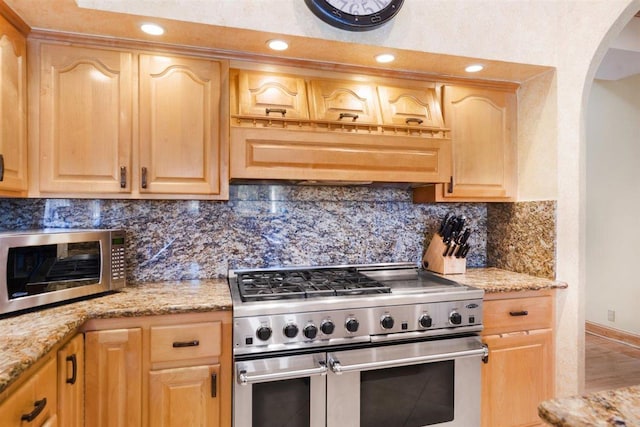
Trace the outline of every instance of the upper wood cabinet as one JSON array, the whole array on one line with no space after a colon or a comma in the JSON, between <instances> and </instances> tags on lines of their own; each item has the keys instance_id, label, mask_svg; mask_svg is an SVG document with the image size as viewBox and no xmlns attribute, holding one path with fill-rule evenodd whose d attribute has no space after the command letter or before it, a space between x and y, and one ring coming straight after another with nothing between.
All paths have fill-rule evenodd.
<instances>
[{"instance_id":1,"label":"upper wood cabinet","mask_svg":"<svg viewBox=\"0 0 640 427\"><path fill-rule=\"evenodd\" d=\"M31 141L35 151L31 158L33 164L38 164L39 186L31 190L36 195L45 195L89 197L195 198L222 199L228 197L227 166L228 121L220 121L221 108L227 109L222 93L228 74L227 62L176 56L156 55L91 47L65 45L33 40L39 88L31 91L33 101L40 106L34 109Z\"/></svg>"},{"instance_id":2,"label":"upper wood cabinet","mask_svg":"<svg viewBox=\"0 0 640 427\"><path fill-rule=\"evenodd\" d=\"M40 67L39 115L33 123L38 125L36 137L39 143L39 190L43 193L129 193L131 189L127 176L131 169L132 131L132 106L133 82L132 67L133 55L127 52L51 44L39 45Z\"/></svg>"},{"instance_id":3,"label":"upper wood cabinet","mask_svg":"<svg viewBox=\"0 0 640 427\"><path fill-rule=\"evenodd\" d=\"M442 113L439 100L435 88L411 88L384 86L378 86L378 91L382 115L383 123L387 125L414 126L419 129L421 128L430 129L439 129L444 128Z\"/></svg>"},{"instance_id":4,"label":"upper wood cabinet","mask_svg":"<svg viewBox=\"0 0 640 427\"><path fill-rule=\"evenodd\" d=\"M140 192L147 193L220 195L227 177L221 173L220 114L222 64L217 61L153 55L140 55L139 60L140 75L139 124L140 129L139 154Z\"/></svg>"},{"instance_id":5,"label":"upper wood cabinet","mask_svg":"<svg viewBox=\"0 0 640 427\"><path fill-rule=\"evenodd\" d=\"M314 79L309 82L310 98L310 116L312 120L323 121L338 121L347 123L370 124L376 125L380 123L378 102L375 89L375 85L353 81L327 80Z\"/></svg>"},{"instance_id":6,"label":"upper wood cabinet","mask_svg":"<svg viewBox=\"0 0 640 427\"><path fill-rule=\"evenodd\" d=\"M302 77L282 74L270 74L261 72L241 70L237 75L238 83L238 114L244 116L273 117L285 117L291 119L297 119L308 120L309 116L305 81Z\"/></svg>"},{"instance_id":7,"label":"upper wood cabinet","mask_svg":"<svg viewBox=\"0 0 640 427\"><path fill-rule=\"evenodd\" d=\"M27 190L27 69L26 40L24 36L4 18L0 14L0 162L0 195L25 195Z\"/></svg>"},{"instance_id":8,"label":"upper wood cabinet","mask_svg":"<svg viewBox=\"0 0 640 427\"><path fill-rule=\"evenodd\" d=\"M261 179L364 183L375 182L447 182L451 173L451 144L446 135L434 89L426 85L413 89L391 86L377 87L375 83L315 76L283 74L251 70L232 70L234 84L231 89L230 174L231 179ZM389 118L383 122L380 110L382 102Z\"/></svg>"},{"instance_id":9,"label":"upper wood cabinet","mask_svg":"<svg viewBox=\"0 0 640 427\"><path fill-rule=\"evenodd\" d=\"M414 200L420 202L441 201L510 201L515 199L517 188L516 122L516 94L512 92L460 86L445 86L443 90L444 94L444 116L446 125L451 129L453 172L449 184L422 188L414 190Z\"/></svg>"}]
</instances>

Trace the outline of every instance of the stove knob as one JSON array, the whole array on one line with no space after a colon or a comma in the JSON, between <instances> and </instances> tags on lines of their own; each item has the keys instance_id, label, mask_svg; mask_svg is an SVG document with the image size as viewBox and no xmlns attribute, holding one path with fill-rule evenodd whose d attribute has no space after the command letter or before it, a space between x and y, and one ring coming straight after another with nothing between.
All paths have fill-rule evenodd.
<instances>
[{"instance_id":1,"label":"stove knob","mask_svg":"<svg viewBox=\"0 0 640 427\"><path fill-rule=\"evenodd\" d=\"M317 335L318 329L315 325L311 324L309 324L303 329L303 333L306 338L310 339L314 339Z\"/></svg>"},{"instance_id":2,"label":"stove knob","mask_svg":"<svg viewBox=\"0 0 640 427\"><path fill-rule=\"evenodd\" d=\"M451 323L452 324L456 325L460 325L462 322L462 316L458 313L454 311L450 314L449 319Z\"/></svg>"},{"instance_id":3,"label":"stove knob","mask_svg":"<svg viewBox=\"0 0 640 427\"><path fill-rule=\"evenodd\" d=\"M263 326L257 329L256 335L260 340L264 341L268 340L271 336L272 332L271 328L267 326Z\"/></svg>"},{"instance_id":4,"label":"stove knob","mask_svg":"<svg viewBox=\"0 0 640 427\"><path fill-rule=\"evenodd\" d=\"M380 322L383 329L389 329L393 328L394 324L394 319L389 315L385 315L381 318Z\"/></svg>"},{"instance_id":5,"label":"stove knob","mask_svg":"<svg viewBox=\"0 0 640 427\"><path fill-rule=\"evenodd\" d=\"M348 332L349 332L353 333L357 331L359 326L359 322L354 318L348 318L346 321L345 326Z\"/></svg>"},{"instance_id":6,"label":"stove knob","mask_svg":"<svg viewBox=\"0 0 640 427\"><path fill-rule=\"evenodd\" d=\"M320 328L322 332L326 335L329 335L333 333L335 328L335 324L330 320L327 320L322 322Z\"/></svg>"},{"instance_id":7,"label":"stove knob","mask_svg":"<svg viewBox=\"0 0 640 427\"><path fill-rule=\"evenodd\" d=\"M432 326L432 319L429 315L423 314L419 319L419 323L421 327L428 328Z\"/></svg>"},{"instance_id":8,"label":"stove knob","mask_svg":"<svg viewBox=\"0 0 640 427\"><path fill-rule=\"evenodd\" d=\"M283 331L284 335L288 338L293 338L297 335L298 331L298 327L294 324L289 324L284 327Z\"/></svg>"}]
</instances>

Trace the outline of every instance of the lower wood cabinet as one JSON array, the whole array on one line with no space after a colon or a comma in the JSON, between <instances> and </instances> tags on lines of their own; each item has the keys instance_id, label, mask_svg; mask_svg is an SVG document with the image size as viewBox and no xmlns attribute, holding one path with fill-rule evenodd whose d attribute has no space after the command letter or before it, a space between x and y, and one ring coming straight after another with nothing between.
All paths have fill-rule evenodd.
<instances>
[{"instance_id":1,"label":"lower wood cabinet","mask_svg":"<svg viewBox=\"0 0 640 427\"><path fill-rule=\"evenodd\" d=\"M489 346L488 362L482 367L482 427L511 427L540 426L545 425L538 416L537 407L541 401L552 398L554 394L554 349L553 316L554 304L553 295L549 290L539 292L519 292L500 294L487 294L484 304L484 323L483 342Z\"/></svg>"},{"instance_id":2,"label":"lower wood cabinet","mask_svg":"<svg viewBox=\"0 0 640 427\"><path fill-rule=\"evenodd\" d=\"M85 325L86 335L86 426L153 427L229 427L231 423L231 312L213 312L207 313L142 317L137 318L92 320Z\"/></svg>"},{"instance_id":3,"label":"lower wood cabinet","mask_svg":"<svg viewBox=\"0 0 640 427\"><path fill-rule=\"evenodd\" d=\"M57 413L56 368L56 358L50 358L41 368L28 379L0 405L0 424L4 427L49 427L66 426L58 422Z\"/></svg>"},{"instance_id":4,"label":"lower wood cabinet","mask_svg":"<svg viewBox=\"0 0 640 427\"><path fill-rule=\"evenodd\" d=\"M78 334L68 343L57 352L57 363L58 367L57 371L58 385L58 418L60 426L69 427L80 427L84 426L84 388L85 384L84 369L84 334Z\"/></svg>"}]
</instances>

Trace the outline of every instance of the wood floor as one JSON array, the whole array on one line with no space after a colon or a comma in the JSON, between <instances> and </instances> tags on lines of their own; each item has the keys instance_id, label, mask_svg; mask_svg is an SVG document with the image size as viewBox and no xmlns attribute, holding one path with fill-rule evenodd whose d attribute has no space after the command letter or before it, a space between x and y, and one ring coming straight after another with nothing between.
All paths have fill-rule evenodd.
<instances>
[{"instance_id":1,"label":"wood floor","mask_svg":"<svg viewBox=\"0 0 640 427\"><path fill-rule=\"evenodd\" d=\"M634 385L640 384L640 349L587 333L585 344L585 393Z\"/></svg>"}]
</instances>

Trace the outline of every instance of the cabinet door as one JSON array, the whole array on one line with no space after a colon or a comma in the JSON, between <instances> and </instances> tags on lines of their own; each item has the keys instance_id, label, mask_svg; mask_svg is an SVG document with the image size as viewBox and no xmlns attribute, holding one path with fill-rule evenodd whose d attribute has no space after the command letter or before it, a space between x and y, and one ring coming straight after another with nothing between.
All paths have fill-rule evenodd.
<instances>
[{"instance_id":1,"label":"cabinet door","mask_svg":"<svg viewBox=\"0 0 640 427\"><path fill-rule=\"evenodd\" d=\"M22 427L26 426L51 427L57 427L56 411L57 403L56 380L56 359L51 359L45 365L14 392L0 406L0 424L4 427ZM28 417L25 421L21 420L23 416Z\"/></svg>"},{"instance_id":2,"label":"cabinet door","mask_svg":"<svg viewBox=\"0 0 640 427\"><path fill-rule=\"evenodd\" d=\"M552 330L547 329L486 336L482 340L489 346L489 356L488 363L482 365L482 427L518 427L543 425L538 416L537 408L540 402L553 397L553 356L552 352L553 340Z\"/></svg>"},{"instance_id":3,"label":"cabinet door","mask_svg":"<svg viewBox=\"0 0 640 427\"><path fill-rule=\"evenodd\" d=\"M263 72L239 70L238 75L238 113L242 116L250 116L309 120L309 116L305 81L301 77L282 74L272 74Z\"/></svg>"},{"instance_id":4,"label":"cabinet door","mask_svg":"<svg viewBox=\"0 0 640 427\"><path fill-rule=\"evenodd\" d=\"M17 30L0 15L0 158L0 193L5 194L9 192L27 192L27 163L26 150L27 146L26 115L27 106L26 101L26 40Z\"/></svg>"},{"instance_id":5,"label":"cabinet door","mask_svg":"<svg viewBox=\"0 0 640 427\"><path fill-rule=\"evenodd\" d=\"M140 55L140 191L152 193L193 194L221 194L221 180L227 178L221 176L220 129L220 109L221 63L214 61L164 56Z\"/></svg>"},{"instance_id":6,"label":"cabinet door","mask_svg":"<svg viewBox=\"0 0 640 427\"><path fill-rule=\"evenodd\" d=\"M311 80L310 85L310 111L311 119L321 121L343 122L347 124L371 124L376 125L380 123L378 103L375 88L372 84L349 81L327 80Z\"/></svg>"},{"instance_id":7,"label":"cabinet door","mask_svg":"<svg viewBox=\"0 0 640 427\"><path fill-rule=\"evenodd\" d=\"M86 357L85 370L85 415L88 425L99 427L139 427L141 423L141 401L142 357L141 338L142 334L140 328L124 329L86 332L85 353Z\"/></svg>"},{"instance_id":8,"label":"cabinet door","mask_svg":"<svg viewBox=\"0 0 640 427\"><path fill-rule=\"evenodd\" d=\"M201 427L216 427L220 425L220 401L218 397L220 365L215 365L168 369L149 372L149 424L155 427L180 427L184 426Z\"/></svg>"},{"instance_id":9,"label":"cabinet door","mask_svg":"<svg viewBox=\"0 0 640 427\"><path fill-rule=\"evenodd\" d=\"M84 427L84 334L79 334L67 344L57 353L58 375L58 421L61 426L70 427Z\"/></svg>"},{"instance_id":10,"label":"cabinet door","mask_svg":"<svg viewBox=\"0 0 640 427\"><path fill-rule=\"evenodd\" d=\"M131 115L132 107L132 93L131 54L117 51L48 44L41 44L39 141L40 145L40 192L65 193L117 193L130 191L130 152L132 141Z\"/></svg>"},{"instance_id":11,"label":"cabinet door","mask_svg":"<svg viewBox=\"0 0 640 427\"><path fill-rule=\"evenodd\" d=\"M509 198L515 196L517 172L516 143L516 97L514 93L482 89L451 86L444 86L445 123L451 128L453 168L452 188L446 188L443 195L445 199L452 198L478 197L491 198Z\"/></svg>"},{"instance_id":12,"label":"cabinet door","mask_svg":"<svg viewBox=\"0 0 640 427\"><path fill-rule=\"evenodd\" d=\"M434 88L427 88L415 89L385 86L379 86L378 91L383 122L385 125L408 126L413 126L417 128L443 128L444 126L441 108Z\"/></svg>"}]
</instances>

